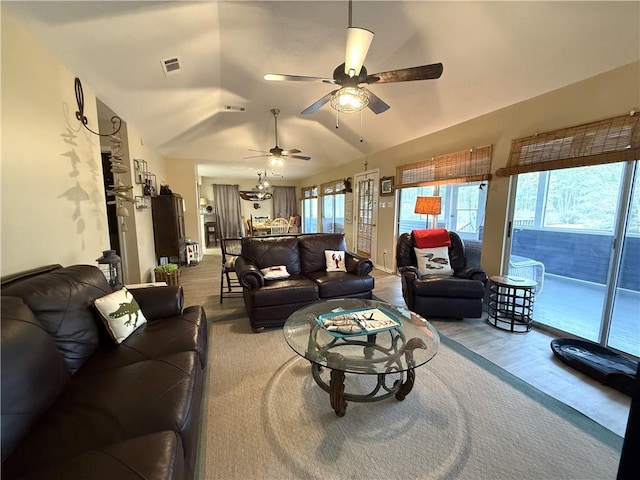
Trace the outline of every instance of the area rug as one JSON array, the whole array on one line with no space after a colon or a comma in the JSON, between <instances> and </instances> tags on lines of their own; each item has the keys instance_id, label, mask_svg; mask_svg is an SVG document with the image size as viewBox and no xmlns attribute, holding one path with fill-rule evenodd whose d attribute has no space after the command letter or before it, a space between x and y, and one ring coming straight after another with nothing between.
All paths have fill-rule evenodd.
<instances>
[{"instance_id":1,"label":"area rug","mask_svg":"<svg viewBox=\"0 0 640 480\"><path fill-rule=\"evenodd\" d=\"M281 328L254 335L245 320L212 322L205 406L203 416L199 478L251 480L319 479L596 479L615 478L622 442L620 437L572 409L528 385L458 344L444 337L439 352L433 360L417 370L414 389L403 402L391 399L373 403L349 403L345 417L337 417L330 406L328 395L313 382L308 363L297 356L286 344ZM357 376L347 378L347 389L361 388Z\"/></svg>"}]
</instances>

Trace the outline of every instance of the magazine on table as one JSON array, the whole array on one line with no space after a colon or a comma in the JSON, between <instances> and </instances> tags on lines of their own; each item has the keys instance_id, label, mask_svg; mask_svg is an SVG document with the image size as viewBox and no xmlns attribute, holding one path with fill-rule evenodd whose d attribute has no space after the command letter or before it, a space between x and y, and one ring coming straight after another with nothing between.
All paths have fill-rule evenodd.
<instances>
[{"instance_id":1,"label":"magazine on table","mask_svg":"<svg viewBox=\"0 0 640 480\"><path fill-rule=\"evenodd\" d=\"M402 326L402 322L389 312L379 308L368 308L346 309L338 308L331 312L317 316L318 323L326 330L335 336L372 334L388 330Z\"/></svg>"}]
</instances>

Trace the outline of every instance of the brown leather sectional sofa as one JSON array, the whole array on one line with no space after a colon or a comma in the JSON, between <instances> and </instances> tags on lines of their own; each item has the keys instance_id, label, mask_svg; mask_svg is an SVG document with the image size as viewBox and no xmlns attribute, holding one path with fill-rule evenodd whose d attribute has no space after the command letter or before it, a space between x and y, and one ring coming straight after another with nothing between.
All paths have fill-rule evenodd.
<instances>
[{"instance_id":1,"label":"brown leather sectional sofa","mask_svg":"<svg viewBox=\"0 0 640 480\"><path fill-rule=\"evenodd\" d=\"M2 395L2 479L106 479L193 479L198 444L204 370L207 356L207 321L201 306L183 307L183 292L180 286L157 287L131 290L148 321L118 345L110 338L92 304L93 300L110 292L110 288L102 272L95 266L77 265L65 268L52 265L2 279L1 345Z\"/></svg>"},{"instance_id":2,"label":"brown leather sectional sofa","mask_svg":"<svg viewBox=\"0 0 640 480\"><path fill-rule=\"evenodd\" d=\"M266 327L282 327L290 314L302 307L322 299L351 297L356 298L372 298L372 291L374 287L374 278L369 275L373 269L372 261L347 250L344 234L338 233L319 233L293 236L271 237L244 237L242 244L242 253L235 263L236 272L243 287L244 301L254 332L260 332ZM345 251L345 260L346 272L327 270L324 250ZM287 279L266 280L261 270L272 266L285 266L290 275Z\"/></svg>"}]
</instances>

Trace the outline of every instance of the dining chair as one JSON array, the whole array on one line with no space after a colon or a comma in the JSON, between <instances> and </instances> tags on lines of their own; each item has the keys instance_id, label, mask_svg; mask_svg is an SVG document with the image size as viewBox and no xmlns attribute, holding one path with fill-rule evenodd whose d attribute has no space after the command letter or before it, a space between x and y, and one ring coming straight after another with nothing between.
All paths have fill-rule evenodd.
<instances>
[{"instance_id":1,"label":"dining chair","mask_svg":"<svg viewBox=\"0 0 640 480\"><path fill-rule=\"evenodd\" d=\"M243 291L235 270L235 261L240 256L242 247L242 238L236 237L231 238L220 238L221 249L222 255L220 285L220 304L222 304L224 298L233 298L242 296Z\"/></svg>"}]
</instances>

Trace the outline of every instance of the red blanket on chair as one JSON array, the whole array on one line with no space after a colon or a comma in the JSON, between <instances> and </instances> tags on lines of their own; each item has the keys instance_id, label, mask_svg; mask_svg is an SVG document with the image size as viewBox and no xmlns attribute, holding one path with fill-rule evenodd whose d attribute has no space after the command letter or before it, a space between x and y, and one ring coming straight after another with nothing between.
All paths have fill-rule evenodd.
<instances>
[{"instance_id":1,"label":"red blanket on chair","mask_svg":"<svg viewBox=\"0 0 640 480\"><path fill-rule=\"evenodd\" d=\"M444 246L450 246L451 243L448 231L442 227L438 229L431 229L413 230L413 234L417 248L430 248Z\"/></svg>"}]
</instances>

